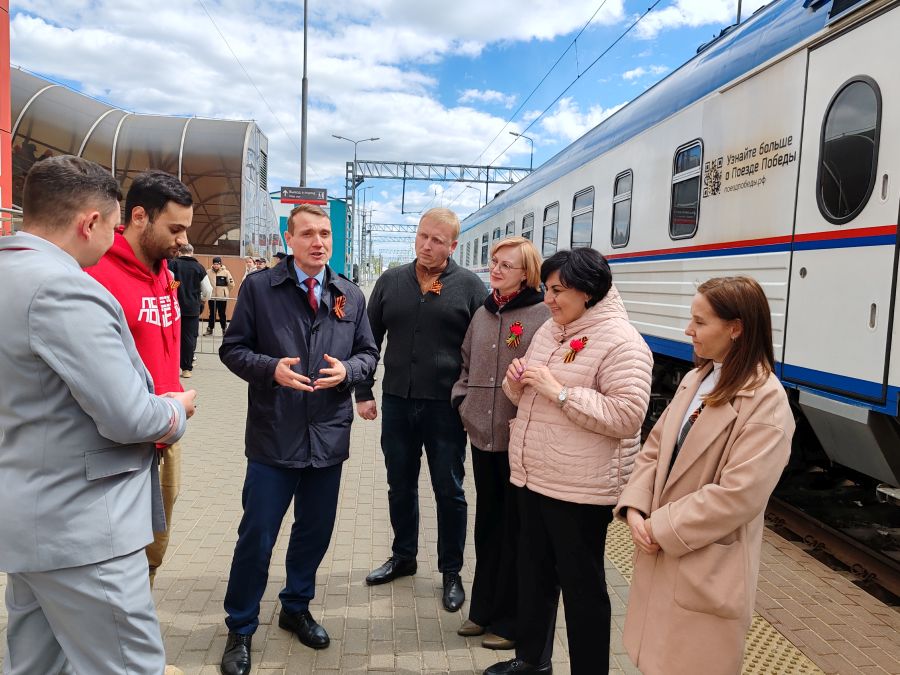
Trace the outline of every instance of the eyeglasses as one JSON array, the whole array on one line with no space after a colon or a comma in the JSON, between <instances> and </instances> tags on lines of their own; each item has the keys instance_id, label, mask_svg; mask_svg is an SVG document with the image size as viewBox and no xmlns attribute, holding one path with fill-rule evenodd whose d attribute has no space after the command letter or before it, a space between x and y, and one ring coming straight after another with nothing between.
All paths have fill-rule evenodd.
<instances>
[{"instance_id":1,"label":"eyeglasses","mask_svg":"<svg viewBox=\"0 0 900 675\"><path fill-rule=\"evenodd\" d=\"M489 269L493 270L493 269L499 265L500 271L505 274L513 270L520 270L525 268L523 267L516 267L511 265L507 262L499 262L496 258L492 258L489 262Z\"/></svg>"}]
</instances>

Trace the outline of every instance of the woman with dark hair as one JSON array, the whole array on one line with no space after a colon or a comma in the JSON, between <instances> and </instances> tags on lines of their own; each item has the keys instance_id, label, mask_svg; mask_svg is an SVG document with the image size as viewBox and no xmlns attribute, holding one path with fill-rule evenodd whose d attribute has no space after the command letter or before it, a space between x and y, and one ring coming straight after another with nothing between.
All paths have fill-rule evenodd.
<instances>
[{"instance_id":1,"label":"woman with dark hair","mask_svg":"<svg viewBox=\"0 0 900 675\"><path fill-rule=\"evenodd\" d=\"M627 520L637 550L623 638L629 656L644 675L703 673L719 675L740 673L745 635L751 621L758 573L765 506L789 458L794 422L785 391L775 375L770 311L764 292L755 280L745 277L713 278L699 286L691 306L691 319L685 332L692 340L697 368L684 377L674 398L656 424L635 463L634 472L616 507L616 515Z\"/></svg>"},{"instance_id":2,"label":"woman with dark hair","mask_svg":"<svg viewBox=\"0 0 900 675\"><path fill-rule=\"evenodd\" d=\"M524 355L536 331L550 316L540 289L541 256L534 244L524 237L508 237L497 242L492 249L489 265L492 292L473 316L462 345L462 370L451 394L471 443L471 455L476 491L475 529L474 533L476 560L468 618L457 632L466 637L484 635L482 646L491 649L510 649L514 648L516 608L516 548L518 529L515 489L511 484L508 451L510 421L516 414L515 406L499 387L511 361Z\"/></svg>"},{"instance_id":3,"label":"woman with dark hair","mask_svg":"<svg viewBox=\"0 0 900 675\"><path fill-rule=\"evenodd\" d=\"M561 588L564 600L571 669L573 675L594 675L608 671L611 609L604 576L604 542L613 507L628 477L639 446L640 428L649 402L652 356L641 336L630 324L605 258L590 247L558 252L543 262L540 273L551 318L537 331L523 359L512 359L502 387L518 409L510 431L509 459L512 483L519 487L518 600L516 658L487 668L485 674L552 673L547 635L552 635Z\"/></svg>"}]
</instances>

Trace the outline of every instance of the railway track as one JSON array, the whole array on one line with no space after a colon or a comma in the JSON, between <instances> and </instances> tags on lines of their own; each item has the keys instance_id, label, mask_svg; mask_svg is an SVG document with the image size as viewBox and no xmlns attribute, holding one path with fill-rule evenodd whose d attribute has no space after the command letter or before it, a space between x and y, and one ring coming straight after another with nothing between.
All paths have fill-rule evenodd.
<instances>
[{"instance_id":1,"label":"railway track","mask_svg":"<svg viewBox=\"0 0 900 675\"><path fill-rule=\"evenodd\" d=\"M855 583L887 604L900 609L900 562L872 548L799 509L780 498L772 496L766 511L766 524L771 529L800 545L821 562L834 569L849 574Z\"/></svg>"}]
</instances>

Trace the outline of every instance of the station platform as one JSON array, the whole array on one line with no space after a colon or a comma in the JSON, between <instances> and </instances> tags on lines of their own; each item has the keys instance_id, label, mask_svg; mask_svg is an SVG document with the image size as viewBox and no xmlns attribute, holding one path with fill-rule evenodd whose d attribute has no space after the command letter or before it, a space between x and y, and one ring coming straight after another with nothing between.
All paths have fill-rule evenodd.
<instances>
[{"instance_id":1,"label":"station platform","mask_svg":"<svg viewBox=\"0 0 900 675\"><path fill-rule=\"evenodd\" d=\"M512 658L512 652L495 652L480 647L480 638L460 638L455 632L467 615L467 605L452 615L440 606L441 577L436 568L436 517L425 463L420 483L421 525L418 575L371 588L364 584L364 575L389 557L391 540L385 470L379 446L380 423L353 420L351 457L344 467L338 516L332 542L317 578L317 595L310 610L332 635L331 647L313 652L277 625L277 596L284 579L284 559L291 520L287 518L279 536L253 648L254 675L288 675L312 673L476 673L499 660ZM219 338L205 338L201 343L193 378L183 383L198 389L200 407L183 442L183 488L175 508L174 527L168 557L158 573L154 592L169 660L190 675L216 675L226 636L222 604L241 510L240 501L245 465L243 441L247 385L226 370L213 353ZM878 601L773 532L765 532L756 616L746 647L743 673L900 674L900 613ZM618 522L611 528L607 545L607 575L613 614L610 672L618 675L637 673L620 644L630 578L632 549L627 529ZM462 578L469 592L475 560L471 529L474 522L474 489L469 465L465 486L470 503L467 553ZM554 673L569 674L564 615L560 613L554 650ZM6 611L0 606L0 639L5 639ZM0 575L0 592L5 588L5 575Z\"/></svg>"}]
</instances>

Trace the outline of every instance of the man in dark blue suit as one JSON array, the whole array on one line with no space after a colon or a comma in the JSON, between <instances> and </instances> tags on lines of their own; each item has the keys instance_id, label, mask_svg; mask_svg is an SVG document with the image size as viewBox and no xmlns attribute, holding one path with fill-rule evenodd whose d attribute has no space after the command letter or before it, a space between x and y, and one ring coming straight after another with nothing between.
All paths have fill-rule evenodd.
<instances>
[{"instance_id":1,"label":"man in dark blue suit","mask_svg":"<svg viewBox=\"0 0 900 675\"><path fill-rule=\"evenodd\" d=\"M318 206L300 205L291 212L285 239L293 254L273 268L256 272L244 281L234 314L219 353L224 365L249 383L249 403L245 440L248 463L242 498L244 507L224 604L229 634L221 666L222 675L246 675L250 669L250 640L258 625L259 605L266 585L272 549L289 503L294 499L294 521L286 557L287 579L280 596L279 626L295 633L303 644L316 649L326 648L330 641L326 630L313 619L308 608L315 591L315 573L326 551L334 525L342 463L349 457L350 427L353 416L351 388L373 374L379 355L368 321L363 293L355 284L335 273L327 264L332 248L331 226L327 214Z\"/></svg>"}]
</instances>

